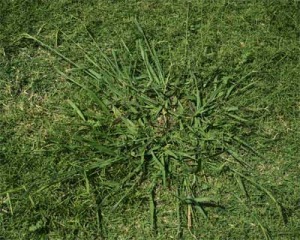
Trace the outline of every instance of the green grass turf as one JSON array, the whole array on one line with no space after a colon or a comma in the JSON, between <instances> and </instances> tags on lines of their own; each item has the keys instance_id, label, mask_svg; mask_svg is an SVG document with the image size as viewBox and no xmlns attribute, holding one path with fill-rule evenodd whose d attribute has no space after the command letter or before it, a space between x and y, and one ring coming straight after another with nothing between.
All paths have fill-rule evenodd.
<instances>
[{"instance_id":1,"label":"green grass turf","mask_svg":"<svg viewBox=\"0 0 300 240\"><path fill-rule=\"evenodd\" d=\"M224 1L66 1L2 1L0 5L0 230L0 239L282 239L298 239L300 220L299 112L300 108L300 1Z\"/></svg>"}]
</instances>

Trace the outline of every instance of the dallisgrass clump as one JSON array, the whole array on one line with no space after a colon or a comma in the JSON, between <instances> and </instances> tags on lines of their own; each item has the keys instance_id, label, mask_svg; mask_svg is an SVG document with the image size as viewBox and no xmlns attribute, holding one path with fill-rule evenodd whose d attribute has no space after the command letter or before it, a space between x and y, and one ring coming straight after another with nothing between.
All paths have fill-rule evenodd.
<instances>
[{"instance_id":1,"label":"dallisgrass clump","mask_svg":"<svg viewBox=\"0 0 300 240\"><path fill-rule=\"evenodd\" d=\"M205 77L189 68L190 63L186 65L182 75L175 71L176 64L171 61L161 62L153 42L148 41L145 33L137 23L141 38L136 43L136 48L133 52L123 43L119 51L104 53L100 47L95 48L100 57L96 59L82 48L82 53L86 60L86 65L78 64L45 43L30 35L23 36L32 40L67 62L71 66L67 71L56 69L60 74L78 87L78 91L83 91L87 101L83 106L70 97L67 102L79 118L78 130L73 136L72 142L66 145L68 149L87 156L86 159L72 163L69 168L56 175L50 182L35 182L30 189L34 192L40 192L58 183L82 181L88 192L94 195L97 208L97 222L100 233L104 238L111 227L112 215L106 212L126 208L130 210L130 205L139 204L147 211L149 231L155 236L159 235L165 217L159 212L163 204L171 204L170 208L176 222L166 223L177 228L177 237L182 237L187 230L192 234L200 219L207 219L210 209L222 212L226 207L221 196L208 191L207 179L228 176L245 196L246 201L236 198L247 210L251 201L251 191L246 187L251 185L263 192L273 203L284 222L284 218L281 206L270 191L251 178L253 171L249 156L262 157L244 138L251 130L252 121L242 116L240 110L231 99L240 96L254 85L248 78L254 71L240 78L236 78L222 74ZM269 236L267 228L255 217L264 237L268 240Z\"/></svg>"}]
</instances>

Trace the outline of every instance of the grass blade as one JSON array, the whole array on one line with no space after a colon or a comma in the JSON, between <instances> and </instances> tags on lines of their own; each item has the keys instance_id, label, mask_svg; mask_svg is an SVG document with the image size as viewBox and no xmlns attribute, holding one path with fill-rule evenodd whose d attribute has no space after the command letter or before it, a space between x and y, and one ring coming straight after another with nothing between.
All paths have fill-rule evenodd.
<instances>
[{"instance_id":1,"label":"grass blade","mask_svg":"<svg viewBox=\"0 0 300 240\"><path fill-rule=\"evenodd\" d=\"M75 103L68 99L67 101L68 103L75 111L83 121L86 121L86 119L83 114L81 110L79 109Z\"/></svg>"},{"instance_id":2,"label":"grass blade","mask_svg":"<svg viewBox=\"0 0 300 240\"><path fill-rule=\"evenodd\" d=\"M233 169L231 169L232 171L240 176L246 180L254 186L262 191L268 195L266 196L270 196L269 197L274 203L281 218L284 223L286 223L286 221L283 210L281 205L276 199L271 192L264 187L254 181L248 177L241 173Z\"/></svg>"},{"instance_id":3,"label":"grass blade","mask_svg":"<svg viewBox=\"0 0 300 240\"><path fill-rule=\"evenodd\" d=\"M149 196L149 201L150 219L150 223L152 231L155 237L157 234L157 217L156 204L155 197L156 185L156 181L155 181L152 183L153 185L150 191Z\"/></svg>"},{"instance_id":4,"label":"grass blade","mask_svg":"<svg viewBox=\"0 0 300 240\"><path fill-rule=\"evenodd\" d=\"M76 63L64 55L59 52L55 49L51 47L51 46L44 43L40 40L34 37L29 34L25 34L27 33L24 34L23 33L21 37L24 38L32 40L36 42L43 47L47 49L60 57L72 65L78 68L78 69L82 69L83 68Z\"/></svg>"}]
</instances>

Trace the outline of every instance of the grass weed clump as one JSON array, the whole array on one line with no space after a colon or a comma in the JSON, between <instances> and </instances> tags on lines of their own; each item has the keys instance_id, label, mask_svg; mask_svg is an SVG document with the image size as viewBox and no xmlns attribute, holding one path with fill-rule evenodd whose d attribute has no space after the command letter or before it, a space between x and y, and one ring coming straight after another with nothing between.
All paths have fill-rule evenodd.
<instances>
[{"instance_id":1,"label":"grass weed clump","mask_svg":"<svg viewBox=\"0 0 300 240\"><path fill-rule=\"evenodd\" d=\"M0 239L164 239L168 238L195 239L286 239L298 237L299 213L298 175L299 109L299 49L298 44L299 14L297 1L271 1L237 3L230 1L125 1L111 1L75 2L69 1L49 2L16 0L2 4L0 30ZM132 22L137 18L143 27ZM19 42L20 33L27 32Z\"/></svg>"},{"instance_id":2,"label":"grass weed clump","mask_svg":"<svg viewBox=\"0 0 300 240\"><path fill-rule=\"evenodd\" d=\"M251 178L252 164L248 160L251 154L260 157L260 154L243 139L243 129L252 124L242 116L238 107L231 102L232 96L241 96L255 84L246 80L254 71L238 79L222 74L202 78L201 74L187 69L182 77L175 76L172 71L173 65L172 61L162 64L153 42L149 42L144 32L138 23L136 23L142 38L136 42L136 52L131 52L124 42L119 52L112 51L109 55L103 52L91 36L101 58L96 60L81 49L87 63L83 67L36 38L26 34L23 37L34 41L71 65L67 73L57 69L61 76L70 81L88 96L89 102L83 107L70 98L66 100L81 122L78 127L88 129L85 134L80 131L73 135L72 144L67 147L77 152L85 153L88 157L82 162L74 162L73 166L64 173L38 190L41 191L58 182L69 181L80 176L84 179L87 192L95 192L98 212L97 219L102 236L105 236L108 219L103 219L102 212L107 206L111 206L110 210L114 211L124 204L134 204L141 199L145 199L149 215L148 228L152 235L159 235L160 219L159 209L163 204L159 200L161 194L166 193L172 200L177 210L176 216L177 236L182 237L185 230L189 230L192 235L194 225L200 222L199 217L207 220L209 208L225 210L224 201L218 194L208 191L208 178L227 175L234 181L246 198L250 200L249 193L246 185L251 185L260 190L274 202L280 216L284 219L281 206L269 191ZM256 219L264 235L268 238L268 230Z\"/></svg>"}]
</instances>

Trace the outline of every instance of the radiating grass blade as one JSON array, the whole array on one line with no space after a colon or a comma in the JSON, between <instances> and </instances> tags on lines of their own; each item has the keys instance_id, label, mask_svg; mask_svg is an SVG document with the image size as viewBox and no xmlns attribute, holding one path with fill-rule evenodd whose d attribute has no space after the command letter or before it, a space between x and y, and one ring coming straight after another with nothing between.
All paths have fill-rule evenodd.
<instances>
[{"instance_id":1,"label":"radiating grass blade","mask_svg":"<svg viewBox=\"0 0 300 240\"><path fill-rule=\"evenodd\" d=\"M151 154L153 159L156 164L157 162L157 165L160 170L162 175L163 185L166 186L167 184L167 177L166 166L164 165L164 161L162 162L157 158L153 151L151 151Z\"/></svg>"},{"instance_id":2,"label":"radiating grass blade","mask_svg":"<svg viewBox=\"0 0 300 240\"><path fill-rule=\"evenodd\" d=\"M106 105L105 105L103 101L102 102L94 92L84 85L78 82L72 78L68 76L59 70L57 68L58 73L59 73L68 80L74 83L78 86L87 91L88 94L91 98L93 100L100 106L102 111L108 115L110 115L110 112Z\"/></svg>"},{"instance_id":3,"label":"radiating grass blade","mask_svg":"<svg viewBox=\"0 0 300 240\"><path fill-rule=\"evenodd\" d=\"M243 123L247 123L248 121L248 120L241 117L235 114L234 114L227 112L226 115L238 121Z\"/></svg>"},{"instance_id":4,"label":"radiating grass blade","mask_svg":"<svg viewBox=\"0 0 300 240\"><path fill-rule=\"evenodd\" d=\"M83 121L86 121L86 119L83 114L81 110L79 109L75 103L68 99L67 101L69 104L75 111Z\"/></svg>"},{"instance_id":5,"label":"radiating grass blade","mask_svg":"<svg viewBox=\"0 0 300 240\"><path fill-rule=\"evenodd\" d=\"M14 215L14 213L11 201L10 194L8 193L6 194L7 200L5 200L9 203L8 204L11 215Z\"/></svg>"},{"instance_id":6,"label":"radiating grass blade","mask_svg":"<svg viewBox=\"0 0 300 240\"><path fill-rule=\"evenodd\" d=\"M270 236L268 229L264 227L264 226L259 219L255 213L256 212L251 211L247 205L239 198L236 196L235 196L242 205L251 212L255 220L261 229L264 237L265 237L265 240L270 240L274 239Z\"/></svg>"},{"instance_id":7,"label":"radiating grass blade","mask_svg":"<svg viewBox=\"0 0 300 240\"><path fill-rule=\"evenodd\" d=\"M262 191L268 195L270 199L274 202L280 216L283 222L286 223L286 221L283 210L281 205L276 199L271 192L264 187L254 181L250 178L239 172L231 168L232 171L240 176L246 180L254 186Z\"/></svg>"},{"instance_id":8,"label":"radiating grass blade","mask_svg":"<svg viewBox=\"0 0 300 240\"><path fill-rule=\"evenodd\" d=\"M251 168L251 166L242 159L237 152L232 149L228 149L227 147L227 152L238 162L242 165L246 167Z\"/></svg>"},{"instance_id":9,"label":"radiating grass blade","mask_svg":"<svg viewBox=\"0 0 300 240\"><path fill-rule=\"evenodd\" d=\"M247 191L245 187L245 185L243 181L244 180L242 180L240 175L235 174L235 178L237 182L245 197L249 198L248 192Z\"/></svg>"},{"instance_id":10,"label":"radiating grass blade","mask_svg":"<svg viewBox=\"0 0 300 240\"><path fill-rule=\"evenodd\" d=\"M150 219L150 223L152 231L155 237L157 234L157 218L156 203L155 198L156 192L155 194L156 188L156 183L155 181L152 183L153 185L150 190L149 197L149 201Z\"/></svg>"},{"instance_id":11,"label":"radiating grass blade","mask_svg":"<svg viewBox=\"0 0 300 240\"><path fill-rule=\"evenodd\" d=\"M182 216L182 207L181 200L178 198L176 198L176 204L177 220L177 237L178 239L182 239L183 235L183 231ZM180 186L177 186L177 196L181 196Z\"/></svg>"},{"instance_id":12,"label":"radiating grass blade","mask_svg":"<svg viewBox=\"0 0 300 240\"><path fill-rule=\"evenodd\" d=\"M46 44L40 40L30 35L25 33L26 34L22 34L22 38L24 38L32 40L36 42L43 47L47 49L60 57L72 65L78 68L78 69L82 69L83 68L76 63L64 55L59 52L55 49L51 47L52 46Z\"/></svg>"}]
</instances>

